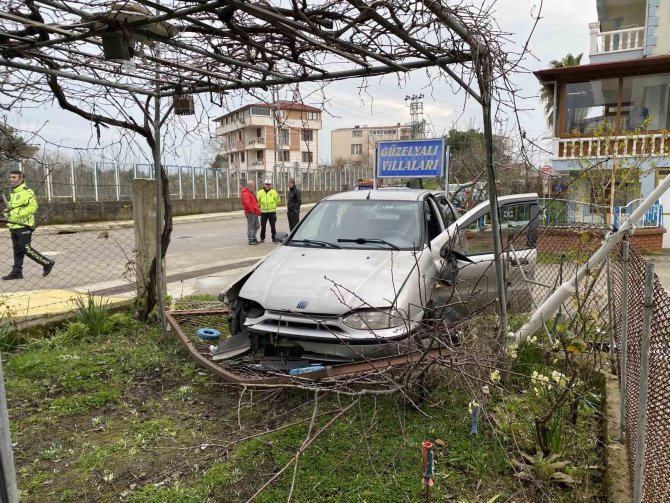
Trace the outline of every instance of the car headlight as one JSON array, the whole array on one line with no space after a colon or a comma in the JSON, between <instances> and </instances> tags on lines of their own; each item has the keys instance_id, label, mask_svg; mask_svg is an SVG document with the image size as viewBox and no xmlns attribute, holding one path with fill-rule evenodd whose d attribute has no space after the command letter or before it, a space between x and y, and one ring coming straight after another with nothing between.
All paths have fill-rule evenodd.
<instances>
[{"instance_id":1,"label":"car headlight","mask_svg":"<svg viewBox=\"0 0 670 503\"><path fill-rule=\"evenodd\" d=\"M378 309L376 310L367 310L355 312L343 317L343 323L352 328L362 330L372 329L372 330L398 327L406 322L401 314L396 309Z\"/></svg>"},{"instance_id":2,"label":"car headlight","mask_svg":"<svg viewBox=\"0 0 670 503\"><path fill-rule=\"evenodd\" d=\"M255 319L261 317L265 313L265 309L258 303L251 300L243 299L245 312L247 318Z\"/></svg>"}]
</instances>

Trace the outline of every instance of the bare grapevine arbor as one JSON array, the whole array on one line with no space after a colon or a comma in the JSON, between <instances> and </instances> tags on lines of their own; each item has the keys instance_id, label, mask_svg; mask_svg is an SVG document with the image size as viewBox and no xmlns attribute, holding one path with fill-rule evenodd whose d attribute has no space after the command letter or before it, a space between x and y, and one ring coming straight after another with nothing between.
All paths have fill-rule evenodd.
<instances>
[{"instance_id":1,"label":"bare grapevine arbor","mask_svg":"<svg viewBox=\"0 0 670 503\"><path fill-rule=\"evenodd\" d=\"M116 126L129 135L143 138L152 151L155 165L159 168L157 197L163 200L156 227L161 229L157 257L152 264L151 285L141 313L146 316L160 298L160 263L168 247L172 225L167 177L161 163L161 139L185 124L174 116L195 112L194 100L205 110L212 105L226 106L227 101L247 93L262 93L281 86L355 78L362 79L387 74L408 75L417 69L426 72L436 92L451 93L454 82L481 105L488 149L487 162L491 202L497 203L492 159L491 104L500 82L517 65L501 47L503 38L485 7L477 8L464 2L387 0L263 1L228 0L206 1L171 0L122 2L77 0L0 0L0 89L4 108L18 108L56 100L60 107L91 122L100 134L101 127ZM505 324L505 298L501 263L497 261L498 291L503 328ZM492 212L496 256L502 253L496 212Z\"/></svg>"}]
</instances>

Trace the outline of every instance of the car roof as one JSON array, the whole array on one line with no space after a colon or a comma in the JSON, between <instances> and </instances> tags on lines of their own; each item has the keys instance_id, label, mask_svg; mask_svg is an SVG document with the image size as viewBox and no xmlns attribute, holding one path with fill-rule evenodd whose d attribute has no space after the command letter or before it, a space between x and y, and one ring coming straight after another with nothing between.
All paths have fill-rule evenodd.
<instances>
[{"instance_id":1,"label":"car roof","mask_svg":"<svg viewBox=\"0 0 670 503\"><path fill-rule=\"evenodd\" d=\"M351 191L341 192L324 198L324 200L330 201L345 200L368 200L405 201L422 201L431 191L420 189L412 189L399 187L397 188L389 188Z\"/></svg>"}]
</instances>

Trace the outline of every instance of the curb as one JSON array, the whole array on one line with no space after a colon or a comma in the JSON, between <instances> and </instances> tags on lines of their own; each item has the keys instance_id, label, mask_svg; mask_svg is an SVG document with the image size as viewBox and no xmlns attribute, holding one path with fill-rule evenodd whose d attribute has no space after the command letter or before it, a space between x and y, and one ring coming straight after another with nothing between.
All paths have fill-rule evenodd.
<instances>
[{"instance_id":1,"label":"curb","mask_svg":"<svg viewBox=\"0 0 670 503\"><path fill-rule=\"evenodd\" d=\"M613 374L602 372L604 379L605 408L604 413L605 417L603 434L605 447L605 486L607 494L607 501L611 503L628 503L633 501L632 484L629 476L626 444L620 441L620 395L618 378Z\"/></svg>"}]
</instances>

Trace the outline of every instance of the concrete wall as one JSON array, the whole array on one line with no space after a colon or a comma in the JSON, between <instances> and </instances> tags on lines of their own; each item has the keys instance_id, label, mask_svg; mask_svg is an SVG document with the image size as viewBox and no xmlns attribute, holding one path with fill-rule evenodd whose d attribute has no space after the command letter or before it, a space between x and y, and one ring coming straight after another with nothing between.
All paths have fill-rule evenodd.
<instances>
[{"instance_id":1,"label":"concrete wall","mask_svg":"<svg viewBox=\"0 0 670 503\"><path fill-rule=\"evenodd\" d=\"M37 218L41 225L64 224L126 220L133 220L133 215L132 201L106 202L56 202L48 203L40 201L40 207ZM215 213L243 210L239 198L222 199L175 199L171 201L174 216ZM327 191L302 191L302 203L314 203L335 192ZM284 195L280 194L282 198L284 204Z\"/></svg>"}]
</instances>

